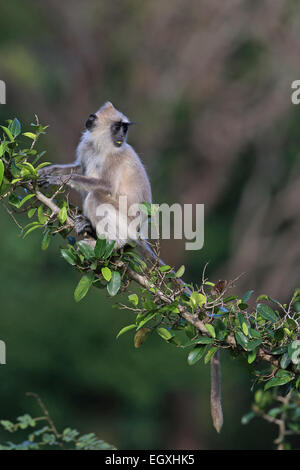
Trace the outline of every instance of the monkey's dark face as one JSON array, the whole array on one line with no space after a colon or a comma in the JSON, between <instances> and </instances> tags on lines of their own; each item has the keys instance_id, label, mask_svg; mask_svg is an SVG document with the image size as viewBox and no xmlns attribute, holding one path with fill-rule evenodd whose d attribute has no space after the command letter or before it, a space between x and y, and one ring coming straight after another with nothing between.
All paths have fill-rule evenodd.
<instances>
[{"instance_id":1,"label":"monkey's dark face","mask_svg":"<svg viewBox=\"0 0 300 470\"><path fill-rule=\"evenodd\" d=\"M127 122L117 121L119 122L114 122L111 126L111 133L113 144L117 147L121 147L122 145L126 140L127 135L128 131L128 128L131 123Z\"/></svg>"}]
</instances>

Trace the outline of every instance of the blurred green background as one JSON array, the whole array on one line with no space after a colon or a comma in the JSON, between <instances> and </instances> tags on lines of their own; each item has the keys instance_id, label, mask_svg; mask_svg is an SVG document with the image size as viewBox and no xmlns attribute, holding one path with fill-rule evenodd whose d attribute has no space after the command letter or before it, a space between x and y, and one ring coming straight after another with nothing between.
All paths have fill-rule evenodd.
<instances>
[{"instance_id":1,"label":"blurred green background","mask_svg":"<svg viewBox=\"0 0 300 470\"><path fill-rule=\"evenodd\" d=\"M139 124L130 130L129 141L141 156L151 177L154 202L205 203L205 247L197 252L186 252L183 241L162 242L162 257L174 266L187 265L185 279L199 284L205 262L209 261L208 272L211 280L232 279L245 272L235 287L238 294L253 288L257 294L266 292L284 302L299 283L300 165L300 108L291 103L291 82L300 78L299 54L300 40L299 34L300 6L296 0L260 0L146 1L46 0L42 2L9 0L0 6L0 78L7 84L7 105L0 105L0 122L15 116L28 125L37 113L41 122L51 125L39 148L47 148L46 161L71 162L87 116L108 100ZM18 237L18 229L2 208L0 237L1 255L0 283L1 293L0 336L7 344L7 365L1 367L0 418L11 419L26 412L38 415L37 405L25 393L33 390L44 400L58 427L70 425L84 432L92 431L122 449L221 449L257 449L270 447L275 430L256 420L245 428L240 423L241 416L250 409L250 381L245 365L224 355L223 359L224 429L219 437L212 428L209 407L209 368L202 366L188 367L185 354L152 336L140 350L134 350L131 334L115 339L120 328L131 321L130 313L112 308L113 302L99 291L93 291L79 304L75 304L72 293L79 277L58 255L60 240L56 239L47 252L40 251L40 235L36 232L24 240ZM1 434L1 440L10 438Z\"/></svg>"}]
</instances>

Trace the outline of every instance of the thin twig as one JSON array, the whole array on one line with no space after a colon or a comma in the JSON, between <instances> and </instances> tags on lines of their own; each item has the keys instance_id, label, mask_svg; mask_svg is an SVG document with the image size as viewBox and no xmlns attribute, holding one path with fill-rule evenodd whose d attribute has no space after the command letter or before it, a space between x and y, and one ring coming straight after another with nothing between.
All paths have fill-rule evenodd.
<instances>
[{"instance_id":1,"label":"thin twig","mask_svg":"<svg viewBox=\"0 0 300 470\"><path fill-rule=\"evenodd\" d=\"M48 422L50 427L57 439L60 439L61 436L57 430L51 417L50 416L48 411L46 407L41 399L36 393L32 392L27 392L26 394L27 396L31 396L36 399L40 407L44 413L45 417L46 418Z\"/></svg>"}]
</instances>

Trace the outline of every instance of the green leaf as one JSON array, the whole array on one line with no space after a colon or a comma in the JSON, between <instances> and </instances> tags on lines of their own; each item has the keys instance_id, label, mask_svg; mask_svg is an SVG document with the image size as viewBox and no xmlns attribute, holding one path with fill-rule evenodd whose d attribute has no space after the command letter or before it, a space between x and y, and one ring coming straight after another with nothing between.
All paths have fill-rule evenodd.
<instances>
[{"instance_id":1,"label":"green leaf","mask_svg":"<svg viewBox=\"0 0 300 470\"><path fill-rule=\"evenodd\" d=\"M49 162L44 162L40 164L34 169L37 171L47 166L51 165L51 163Z\"/></svg>"},{"instance_id":2,"label":"green leaf","mask_svg":"<svg viewBox=\"0 0 300 470\"><path fill-rule=\"evenodd\" d=\"M92 247L87 243L84 241L82 240L76 243L80 251L88 261L94 258L94 251Z\"/></svg>"},{"instance_id":3,"label":"green leaf","mask_svg":"<svg viewBox=\"0 0 300 470\"><path fill-rule=\"evenodd\" d=\"M187 359L188 365L193 365L200 360L203 356L206 350L206 347L204 346L196 346L189 354Z\"/></svg>"},{"instance_id":4,"label":"green leaf","mask_svg":"<svg viewBox=\"0 0 300 470\"><path fill-rule=\"evenodd\" d=\"M84 298L88 292L93 282L94 278L94 272L90 272L82 276L74 292L74 298L76 302L78 302Z\"/></svg>"},{"instance_id":5,"label":"green leaf","mask_svg":"<svg viewBox=\"0 0 300 470\"><path fill-rule=\"evenodd\" d=\"M37 222L29 228L24 235L23 238L25 238L32 232L37 229L42 228L43 228L43 226L39 224Z\"/></svg>"},{"instance_id":6,"label":"green leaf","mask_svg":"<svg viewBox=\"0 0 300 470\"><path fill-rule=\"evenodd\" d=\"M205 327L209 333L213 338L216 338L216 335L215 330L213 326L214 325L209 324L205 324Z\"/></svg>"},{"instance_id":7,"label":"green leaf","mask_svg":"<svg viewBox=\"0 0 300 470\"><path fill-rule=\"evenodd\" d=\"M196 339L197 340L197 344L205 344L205 345L209 344L213 344L214 341L213 338L202 336Z\"/></svg>"},{"instance_id":8,"label":"green leaf","mask_svg":"<svg viewBox=\"0 0 300 470\"><path fill-rule=\"evenodd\" d=\"M199 306L200 307L204 304L206 303L206 297L202 294L198 292L193 292L190 296L190 303L191 307L195 308L195 307Z\"/></svg>"},{"instance_id":9,"label":"green leaf","mask_svg":"<svg viewBox=\"0 0 300 470\"><path fill-rule=\"evenodd\" d=\"M107 242L105 238L104 237L102 238L98 238L94 249L95 256L98 258L102 258L106 250L107 244Z\"/></svg>"},{"instance_id":10,"label":"green leaf","mask_svg":"<svg viewBox=\"0 0 300 470\"><path fill-rule=\"evenodd\" d=\"M0 147L0 157L2 157L5 152L6 148L3 142L2 144L1 142Z\"/></svg>"},{"instance_id":11,"label":"green leaf","mask_svg":"<svg viewBox=\"0 0 300 470\"><path fill-rule=\"evenodd\" d=\"M38 209L38 218L39 222L43 225L47 222L48 218L48 216L44 215L43 209L44 209L43 205L40 205Z\"/></svg>"},{"instance_id":12,"label":"green leaf","mask_svg":"<svg viewBox=\"0 0 300 470\"><path fill-rule=\"evenodd\" d=\"M242 324L242 330L245 335L248 336L249 331L248 330L247 324L244 322Z\"/></svg>"},{"instance_id":13,"label":"green leaf","mask_svg":"<svg viewBox=\"0 0 300 470\"><path fill-rule=\"evenodd\" d=\"M149 313L144 319L140 321L138 326L138 330L142 328L143 326L157 315L156 311L155 313Z\"/></svg>"},{"instance_id":14,"label":"green leaf","mask_svg":"<svg viewBox=\"0 0 300 470\"><path fill-rule=\"evenodd\" d=\"M66 261L71 265L73 265L73 266L77 264L77 257L76 253L72 250L68 249L61 249L61 254Z\"/></svg>"},{"instance_id":15,"label":"green leaf","mask_svg":"<svg viewBox=\"0 0 300 470\"><path fill-rule=\"evenodd\" d=\"M260 332L252 328L249 329L249 330L252 337L259 339L261 339L261 335Z\"/></svg>"},{"instance_id":16,"label":"green leaf","mask_svg":"<svg viewBox=\"0 0 300 470\"><path fill-rule=\"evenodd\" d=\"M244 294L244 295L241 300L243 302L241 303L247 302L250 298L252 294L254 291L255 290L250 290L248 291Z\"/></svg>"},{"instance_id":17,"label":"green leaf","mask_svg":"<svg viewBox=\"0 0 300 470\"><path fill-rule=\"evenodd\" d=\"M6 420L2 420L0 421L1 425L5 428L4 429L10 432L12 432L16 429L14 428L17 426L10 421Z\"/></svg>"},{"instance_id":18,"label":"green leaf","mask_svg":"<svg viewBox=\"0 0 300 470\"><path fill-rule=\"evenodd\" d=\"M252 340L248 341L248 343L246 347L247 351L252 351L256 349L262 342L262 339L258 339L256 340Z\"/></svg>"},{"instance_id":19,"label":"green leaf","mask_svg":"<svg viewBox=\"0 0 300 470\"><path fill-rule=\"evenodd\" d=\"M241 420L241 424L245 425L249 423L255 416L255 413L252 411L243 416Z\"/></svg>"},{"instance_id":20,"label":"green leaf","mask_svg":"<svg viewBox=\"0 0 300 470\"><path fill-rule=\"evenodd\" d=\"M293 341L288 347L288 355L292 361L295 365L299 364L300 354L300 343L297 341Z\"/></svg>"},{"instance_id":21,"label":"green leaf","mask_svg":"<svg viewBox=\"0 0 300 470\"><path fill-rule=\"evenodd\" d=\"M24 161L20 164L19 165L21 169L21 172L22 176L27 176L28 174L34 177L37 177L37 173L35 168L28 162Z\"/></svg>"},{"instance_id":22,"label":"green leaf","mask_svg":"<svg viewBox=\"0 0 300 470\"><path fill-rule=\"evenodd\" d=\"M138 298L137 294L130 294L128 297L129 301L135 306L137 306L139 302L139 298Z\"/></svg>"},{"instance_id":23,"label":"green leaf","mask_svg":"<svg viewBox=\"0 0 300 470\"><path fill-rule=\"evenodd\" d=\"M18 208L21 208L24 204L26 202L32 198L35 197L35 194L29 194L23 198L19 203Z\"/></svg>"},{"instance_id":24,"label":"green leaf","mask_svg":"<svg viewBox=\"0 0 300 470\"><path fill-rule=\"evenodd\" d=\"M167 341L171 339L174 335L169 331L165 328L159 327L161 328L157 328L156 330L159 336L160 336L165 340Z\"/></svg>"},{"instance_id":25,"label":"green leaf","mask_svg":"<svg viewBox=\"0 0 300 470\"><path fill-rule=\"evenodd\" d=\"M219 318L214 322L214 326L216 333L216 338L221 341L223 341L226 337L228 333L225 325L223 321Z\"/></svg>"},{"instance_id":26,"label":"green leaf","mask_svg":"<svg viewBox=\"0 0 300 470\"><path fill-rule=\"evenodd\" d=\"M279 355L286 352L287 350L287 346L279 346L281 347L274 348L271 352L272 355Z\"/></svg>"},{"instance_id":27,"label":"green leaf","mask_svg":"<svg viewBox=\"0 0 300 470\"><path fill-rule=\"evenodd\" d=\"M239 305L238 306L240 310L246 310L248 308L248 304L246 303L241 302L237 304Z\"/></svg>"},{"instance_id":28,"label":"green leaf","mask_svg":"<svg viewBox=\"0 0 300 470\"><path fill-rule=\"evenodd\" d=\"M192 324L188 323L185 327L184 330L187 337L191 339L195 337L196 333L196 329L195 328Z\"/></svg>"},{"instance_id":29,"label":"green leaf","mask_svg":"<svg viewBox=\"0 0 300 470\"><path fill-rule=\"evenodd\" d=\"M272 309L272 308L265 304L259 303L256 308L257 312L265 319L272 322L276 321L278 319L276 314Z\"/></svg>"},{"instance_id":30,"label":"green leaf","mask_svg":"<svg viewBox=\"0 0 300 470\"><path fill-rule=\"evenodd\" d=\"M282 357L280 362L280 366L282 369L286 369L291 362L291 360L287 351L286 353L284 353Z\"/></svg>"},{"instance_id":31,"label":"green leaf","mask_svg":"<svg viewBox=\"0 0 300 470\"><path fill-rule=\"evenodd\" d=\"M8 128L4 126L0 126L4 131L7 135L10 141L10 142L14 142L14 138L11 132Z\"/></svg>"},{"instance_id":32,"label":"green leaf","mask_svg":"<svg viewBox=\"0 0 300 470\"><path fill-rule=\"evenodd\" d=\"M247 338L241 331L236 331L235 336L236 340L239 345L243 347L243 349L247 350L248 339Z\"/></svg>"},{"instance_id":33,"label":"green leaf","mask_svg":"<svg viewBox=\"0 0 300 470\"><path fill-rule=\"evenodd\" d=\"M275 418L278 414L282 413L283 409L279 407L275 408L272 408L272 409L268 411L268 415Z\"/></svg>"},{"instance_id":34,"label":"green leaf","mask_svg":"<svg viewBox=\"0 0 300 470\"><path fill-rule=\"evenodd\" d=\"M29 132L25 132L24 134L23 132L23 135L33 140L35 140L36 136L34 133Z\"/></svg>"},{"instance_id":35,"label":"green leaf","mask_svg":"<svg viewBox=\"0 0 300 470\"><path fill-rule=\"evenodd\" d=\"M109 258L112 253L114 249L115 243L116 243L115 240L112 240L107 246L103 256L104 260L105 259Z\"/></svg>"},{"instance_id":36,"label":"green leaf","mask_svg":"<svg viewBox=\"0 0 300 470\"><path fill-rule=\"evenodd\" d=\"M166 279L175 278L176 278L176 274L174 272L170 272L166 274Z\"/></svg>"},{"instance_id":37,"label":"green leaf","mask_svg":"<svg viewBox=\"0 0 300 470\"><path fill-rule=\"evenodd\" d=\"M20 203L20 198L13 193L11 195L10 193L8 200L9 204L13 205L13 206L18 208Z\"/></svg>"},{"instance_id":38,"label":"green leaf","mask_svg":"<svg viewBox=\"0 0 300 470\"><path fill-rule=\"evenodd\" d=\"M19 135L21 132L21 125L18 119L16 118L14 118L9 127L10 127L11 132L15 137Z\"/></svg>"},{"instance_id":39,"label":"green leaf","mask_svg":"<svg viewBox=\"0 0 300 470\"><path fill-rule=\"evenodd\" d=\"M246 336L248 336L250 327L250 325L248 321L245 316L241 313L238 313L238 318L240 326L243 332Z\"/></svg>"},{"instance_id":40,"label":"green leaf","mask_svg":"<svg viewBox=\"0 0 300 470\"><path fill-rule=\"evenodd\" d=\"M111 270L107 267L103 267L101 270L101 272L105 280L108 282L111 280L112 275Z\"/></svg>"},{"instance_id":41,"label":"green leaf","mask_svg":"<svg viewBox=\"0 0 300 470\"><path fill-rule=\"evenodd\" d=\"M230 302L231 301L236 300L238 297L235 295L231 295L233 296L229 296L225 298L224 298L223 302L226 303Z\"/></svg>"},{"instance_id":42,"label":"green leaf","mask_svg":"<svg viewBox=\"0 0 300 470\"><path fill-rule=\"evenodd\" d=\"M132 325L129 325L121 329L117 335L116 338L118 338L122 335L128 331L129 331L136 328L136 325L134 324L130 324Z\"/></svg>"},{"instance_id":43,"label":"green leaf","mask_svg":"<svg viewBox=\"0 0 300 470\"><path fill-rule=\"evenodd\" d=\"M160 266L159 269L161 272L166 272L171 270L171 267L168 265L162 265L164 266Z\"/></svg>"},{"instance_id":44,"label":"green leaf","mask_svg":"<svg viewBox=\"0 0 300 470\"><path fill-rule=\"evenodd\" d=\"M28 218L32 218L35 213L37 209L36 208L32 208L30 209L29 209L27 214L28 216Z\"/></svg>"},{"instance_id":45,"label":"green leaf","mask_svg":"<svg viewBox=\"0 0 300 470\"><path fill-rule=\"evenodd\" d=\"M251 351L248 355L248 363L251 364L255 361L256 357L256 351L254 350L255 351Z\"/></svg>"},{"instance_id":46,"label":"green leaf","mask_svg":"<svg viewBox=\"0 0 300 470\"><path fill-rule=\"evenodd\" d=\"M189 341L183 345L183 348L186 348L191 346L200 345L205 345L212 344L214 343L214 339L209 337L202 336Z\"/></svg>"},{"instance_id":47,"label":"green leaf","mask_svg":"<svg viewBox=\"0 0 300 470\"><path fill-rule=\"evenodd\" d=\"M21 208L24 204L26 202L30 199L36 196L34 195L36 194L29 194L22 199L19 199L15 194L11 194L9 197L9 203L15 207L17 208Z\"/></svg>"},{"instance_id":48,"label":"green leaf","mask_svg":"<svg viewBox=\"0 0 300 470\"><path fill-rule=\"evenodd\" d=\"M109 294L109 295L114 296L117 294L121 286L121 277L119 272L115 271L113 271L112 274L111 279L107 285L107 290Z\"/></svg>"},{"instance_id":49,"label":"green leaf","mask_svg":"<svg viewBox=\"0 0 300 470\"><path fill-rule=\"evenodd\" d=\"M48 247L50 243L51 238L51 234L49 228L45 233L42 240L41 246L42 250L44 250L45 251Z\"/></svg>"},{"instance_id":50,"label":"green leaf","mask_svg":"<svg viewBox=\"0 0 300 470\"><path fill-rule=\"evenodd\" d=\"M176 273L176 278L181 278L183 275L185 271L185 267L183 264L178 270Z\"/></svg>"},{"instance_id":51,"label":"green leaf","mask_svg":"<svg viewBox=\"0 0 300 470\"><path fill-rule=\"evenodd\" d=\"M277 372L276 376L267 382L264 388L265 391L272 387L279 386L283 385L289 382L294 378L293 374L289 373L288 371L282 370L281 369ZM283 371L284 373L284 374L282 373Z\"/></svg>"},{"instance_id":52,"label":"green leaf","mask_svg":"<svg viewBox=\"0 0 300 470\"><path fill-rule=\"evenodd\" d=\"M3 180L4 172L4 165L2 160L0 160L0 187L1 185Z\"/></svg>"},{"instance_id":53,"label":"green leaf","mask_svg":"<svg viewBox=\"0 0 300 470\"><path fill-rule=\"evenodd\" d=\"M207 353L204 359L204 363L207 364L211 359L216 352L218 348L216 347L211 347Z\"/></svg>"},{"instance_id":54,"label":"green leaf","mask_svg":"<svg viewBox=\"0 0 300 470\"><path fill-rule=\"evenodd\" d=\"M58 215L58 218L60 222L62 225L66 222L67 216L67 209L64 205L64 207L62 207Z\"/></svg>"}]
</instances>

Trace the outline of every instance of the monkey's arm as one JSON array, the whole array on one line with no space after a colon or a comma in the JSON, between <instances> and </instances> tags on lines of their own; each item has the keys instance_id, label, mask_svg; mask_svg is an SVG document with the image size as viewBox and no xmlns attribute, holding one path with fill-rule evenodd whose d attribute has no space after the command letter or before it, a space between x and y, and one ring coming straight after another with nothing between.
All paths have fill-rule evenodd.
<instances>
[{"instance_id":1,"label":"monkey's arm","mask_svg":"<svg viewBox=\"0 0 300 470\"><path fill-rule=\"evenodd\" d=\"M99 189L109 195L111 191L111 187L101 179L93 178L82 175L76 174L67 174L49 175L41 176L40 183L41 186L46 185L56 185L60 186L65 184L77 190L81 190L89 192Z\"/></svg>"},{"instance_id":2,"label":"monkey's arm","mask_svg":"<svg viewBox=\"0 0 300 470\"><path fill-rule=\"evenodd\" d=\"M80 163L79 163L75 161L75 162L68 164L60 164L50 165L43 168L39 170L39 177L43 177L47 175L59 175L77 173L75 174L81 173L82 168Z\"/></svg>"}]
</instances>

